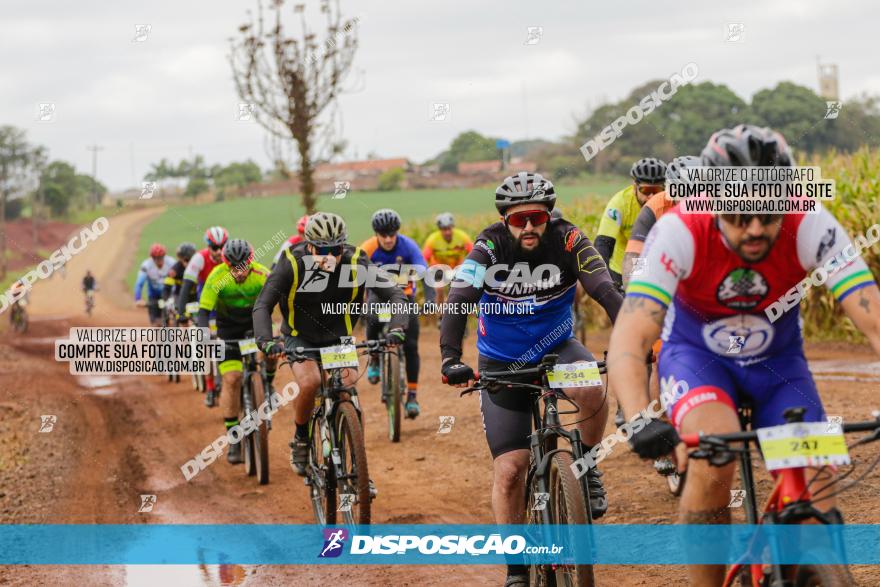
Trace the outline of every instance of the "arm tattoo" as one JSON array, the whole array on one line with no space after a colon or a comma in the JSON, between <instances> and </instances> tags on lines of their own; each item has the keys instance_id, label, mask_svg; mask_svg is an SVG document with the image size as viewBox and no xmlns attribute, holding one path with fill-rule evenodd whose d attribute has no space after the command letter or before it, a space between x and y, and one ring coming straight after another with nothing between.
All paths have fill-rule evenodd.
<instances>
[{"instance_id":1,"label":"arm tattoo","mask_svg":"<svg viewBox=\"0 0 880 587\"><path fill-rule=\"evenodd\" d=\"M868 299L865 293L867 288L862 288L859 292L859 299L860 297L859 305L864 309L865 313L870 313L870 304Z\"/></svg>"},{"instance_id":2,"label":"arm tattoo","mask_svg":"<svg viewBox=\"0 0 880 587\"><path fill-rule=\"evenodd\" d=\"M647 306L645 298L640 297L626 296L623 305L621 312L626 313L633 313L640 309L642 314L647 314L658 326L663 327L666 312L664 308L652 309Z\"/></svg>"}]
</instances>

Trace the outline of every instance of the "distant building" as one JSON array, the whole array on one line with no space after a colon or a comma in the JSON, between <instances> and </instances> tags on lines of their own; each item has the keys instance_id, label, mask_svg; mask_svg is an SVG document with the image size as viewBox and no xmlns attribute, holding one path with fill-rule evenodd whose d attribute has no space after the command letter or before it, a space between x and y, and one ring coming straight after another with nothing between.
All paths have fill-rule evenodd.
<instances>
[{"instance_id":1,"label":"distant building","mask_svg":"<svg viewBox=\"0 0 880 587\"><path fill-rule=\"evenodd\" d=\"M818 63L819 90L819 95L827 100L834 101L839 101L839 95L838 66L835 64L824 64Z\"/></svg>"},{"instance_id":2,"label":"distant building","mask_svg":"<svg viewBox=\"0 0 880 587\"><path fill-rule=\"evenodd\" d=\"M401 168L408 171L412 166L407 158L394 158L392 159L379 159L323 164L317 166L314 175L316 181L354 181L361 178L376 178L383 173L392 169Z\"/></svg>"}]
</instances>

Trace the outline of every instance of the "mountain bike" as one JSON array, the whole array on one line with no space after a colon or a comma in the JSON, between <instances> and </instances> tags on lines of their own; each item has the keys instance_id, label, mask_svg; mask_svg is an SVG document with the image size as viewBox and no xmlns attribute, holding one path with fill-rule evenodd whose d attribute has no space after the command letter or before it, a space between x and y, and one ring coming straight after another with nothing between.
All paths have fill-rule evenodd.
<instances>
[{"instance_id":1,"label":"mountain bike","mask_svg":"<svg viewBox=\"0 0 880 587\"><path fill-rule=\"evenodd\" d=\"M265 361L259 358L257 344L250 330L244 339L224 340L227 349L238 349L242 356L242 377L240 395L239 423L250 413L257 424L256 430L242 437L245 470L248 476L256 476L260 485L269 484L268 435L271 428L271 416L261 419L270 414L273 406L258 419L256 414L262 403L270 401L271 389L267 378Z\"/></svg>"},{"instance_id":2,"label":"mountain bike","mask_svg":"<svg viewBox=\"0 0 880 587\"><path fill-rule=\"evenodd\" d=\"M558 387L550 381L557 378L554 373L559 355L549 354L544 356L540 364L531 368L479 373L474 385L461 392L461 396L485 389L491 393L507 388L513 388L531 394L533 431L530 437L530 463L526 480L526 524L538 526L575 526L593 523L587 474L577 478L572 470L572 463L584 457L578 428L563 429L559 415L579 413L579 408L565 393L564 388ZM530 565L530 584L542 586L570 585L591 586L595 584L592 565L567 564L563 563ZM535 383L523 383L509 380L514 376L535 376ZM571 538L562 540L576 551L586 546L577 543ZM606 372L605 361L595 362L596 375ZM573 410L560 411L558 405L560 400L572 404ZM570 443L569 448L559 448L558 442L561 437Z\"/></svg>"},{"instance_id":3,"label":"mountain bike","mask_svg":"<svg viewBox=\"0 0 880 587\"><path fill-rule=\"evenodd\" d=\"M14 331L20 334L24 334L27 330L29 325L29 318L26 310L27 300L22 298L12 305L10 312L10 322Z\"/></svg>"},{"instance_id":4,"label":"mountain bike","mask_svg":"<svg viewBox=\"0 0 880 587\"><path fill-rule=\"evenodd\" d=\"M690 458L707 459L712 466L724 466L739 457L741 483L746 492L744 500L747 524L799 524L813 522L823 524L843 524L842 516L836 507L824 513L813 506L813 497L838 484L854 472L854 468L834 479L817 474L808 484L803 466L773 467L777 473L775 485L760 516L757 509L750 442L761 442L766 465L768 458L768 447L763 444L771 433L774 442L785 441L783 426L762 430L749 430L730 434L714 435L693 434L681 436L682 440L688 447L698 449L690 453ZM771 563L762 564L736 563L730 568L724 582L725 587L733 585L738 579L740 585L758 587L817 587L855 584L845 564L824 564L783 565ZM808 450L814 436L803 436L811 423L803 423L805 408L793 407L785 410L783 415L793 434L795 456ZM873 432L846 448L851 448L880 439L880 414L875 420L841 425L842 433ZM852 487L871 473L880 461L879 456L862 475L851 482L822 497L830 497ZM751 409L746 408L738 410L743 429L747 429L751 419ZM823 458L821 448L815 448L810 455ZM818 424L827 427L829 423L823 422ZM771 540L771 553L774 548Z\"/></svg>"},{"instance_id":5,"label":"mountain bike","mask_svg":"<svg viewBox=\"0 0 880 587\"><path fill-rule=\"evenodd\" d=\"M405 358L402 345L395 348L386 347L377 352L379 359L381 394L382 401L386 408L388 419L388 438L393 442L400 442L401 424L403 413L403 401L406 389L406 375ZM390 312L386 314L379 312L378 317L379 322L383 323L380 340L387 336L391 317Z\"/></svg>"},{"instance_id":6,"label":"mountain bike","mask_svg":"<svg viewBox=\"0 0 880 587\"><path fill-rule=\"evenodd\" d=\"M177 327L177 315L174 303L173 298L167 299L159 299L157 303L161 311L161 315L162 327L166 328ZM168 373L167 376L169 382L176 383L180 382L180 373Z\"/></svg>"},{"instance_id":7,"label":"mountain bike","mask_svg":"<svg viewBox=\"0 0 880 587\"><path fill-rule=\"evenodd\" d=\"M343 370L350 368L359 368L358 356L385 349L388 345L385 341L371 340L362 343L337 345L320 348L297 347L294 351L286 351L287 363L315 360L323 374L308 428L310 449L306 472L305 484L310 487L310 495L316 522L322 525L337 524L337 511L341 511L344 524L370 524L372 498L361 414L356 387L343 384Z\"/></svg>"}]
</instances>

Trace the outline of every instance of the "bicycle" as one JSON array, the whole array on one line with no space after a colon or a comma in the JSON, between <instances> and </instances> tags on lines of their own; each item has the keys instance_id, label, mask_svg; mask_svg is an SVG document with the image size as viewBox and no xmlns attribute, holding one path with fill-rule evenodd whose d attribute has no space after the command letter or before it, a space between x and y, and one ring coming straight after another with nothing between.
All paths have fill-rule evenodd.
<instances>
[{"instance_id":1,"label":"bicycle","mask_svg":"<svg viewBox=\"0 0 880 587\"><path fill-rule=\"evenodd\" d=\"M405 395L406 383L406 375L405 358L402 346L393 349L388 348L378 351L379 359L381 390L382 401L385 405L388 417L388 437L391 442L400 442L401 424L403 412L403 399ZM388 327L391 317L390 313L380 312L377 317L379 322L383 323L380 339L384 339L388 332Z\"/></svg>"},{"instance_id":2,"label":"bicycle","mask_svg":"<svg viewBox=\"0 0 880 587\"><path fill-rule=\"evenodd\" d=\"M14 331L20 334L24 334L27 330L29 325L29 318L26 310L27 302L25 299L21 299L12 305L10 316L10 322Z\"/></svg>"},{"instance_id":3,"label":"bicycle","mask_svg":"<svg viewBox=\"0 0 880 587\"><path fill-rule=\"evenodd\" d=\"M177 323L177 316L174 303L173 298L167 299L159 299L157 302L161 312L162 327L167 328L176 327ZM168 373L167 377L169 382L174 383L180 383L180 373Z\"/></svg>"},{"instance_id":4,"label":"bicycle","mask_svg":"<svg viewBox=\"0 0 880 587\"><path fill-rule=\"evenodd\" d=\"M824 513L813 506L811 485L822 481L819 474L807 484L804 467L798 466L776 468L778 473L775 485L759 517L757 508L750 443L759 441L760 430L749 430L741 432L718 435L691 434L680 437L687 447L698 449L690 454L690 458L705 459L713 466L724 466L739 456L741 483L747 494L743 500L748 524L798 524L813 521L823 524L843 524L842 516L836 508ZM742 585L757 587L789 586L793 587L850 585L854 584L846 565L822 565L814 564L796 565L735 563L727 573L724 586L731 586L738 579ZM875 420L841 425L843 433L870 432L874 434L862 438L848 448L880 440L880 414ZM784 410L784 418L789 426L808 426L803 423L805 408L795 407ZM831 497L851 487L870 473L878 465L879 457L860 478L824 497ZM751 409L745 405L739 411L741 425L745 430L751 422ZM852 474L852 470L820 487L815 493L820 493ZM742 444L739 448L731 444Z\"/></svg>"},{"instance_id":5,"label":"bicycle","mask_svg":"<svg viewBox=\"0 0 880 587\"><path fill-rule=\"evenodd\" d=\"M478 373L474 385L461 392L461 396L485 389L491 394L507 387L528 390L532 400L533 432L530 437L530 463L526 481L526 515L528 525L588 525L593 523L590 501L590 492L586 475L577 478L572 470L572 463L584 457L579 429L564 430L559 415L579 413L579 408L565 393L561 387L552 386L549 380L557 365L558 355L548 353L536 367L523 369ZM592 565L554 564L530 565L530 584L544 586L566 585L591 586L595 584ZM530 375L540 379L540 384L509 381L510 376ZM558 400L566 401L574 406L573 410L559 411ZM569 440L570 449L557 448L559 438ZM606 373L605 361L598 361L595 365L599 374Z\"/></svg>"},{"instance_id":6,"label":"bicycle","mask_svg":"<svg viewBox=\"0 0 880 587\"><path fill-rule=\"evenodd\" d=\"M95 307L95 290L85 290L85 311L88 316L91 316L93 311Z\"/></svg>"},{"instance_id":7,"label":"bicycle","mask_svg":"<svg viewBox=\"0 0 880 587\"><path fill-rule=\"evenodd\" d=\"M304 483L310 488L310 496L317 524L335 525L337 517L337 496L341 497L339 507L346 525L370 524L372 493L370 484L361 413L355 386L348 387L343 384L343 371L348 368L359 368L358 355L382 350L388 346L385 341L369 340L363 343L338 345L320 348L297 347L292 351L285 351L287 364L313 360L328 377L322 376L308 428L309 454ZM358 349L366 349L366 353L357 353Z\"/></svg>"},{"instance_id":8,"label":"bicycle","mask_svg":"<svg viewBox=\"0 0 880 587\"><path fill-rule=\"evenodd\" d=\"M239 422L243 421L246 416L250 414L252 419L258 424L255 430L242 438L245 470L248 476L256 476L260 485L269 484L268 436L271 426L271 402L269 406L269 410L264 412L257 419L257 410L266 402L270 402L271 390L267 377L265 361L258 360L258 348L252 331L247 331L245 339L223 340L227 349L237 348L242 356L242 376L240 396Z\"/></svg>"}]
</instances>

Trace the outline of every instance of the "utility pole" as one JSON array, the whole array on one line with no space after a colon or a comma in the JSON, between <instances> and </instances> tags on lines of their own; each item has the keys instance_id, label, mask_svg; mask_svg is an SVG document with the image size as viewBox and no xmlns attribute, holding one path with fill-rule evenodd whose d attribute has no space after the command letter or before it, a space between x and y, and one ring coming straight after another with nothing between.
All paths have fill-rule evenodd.
<instances>
[{"instance_id":1,"label":"utility pole","mask_svg":"<svg viewBox=\"0 0 880 587\"><path fill-rule=\"evenodd\" d=\"M92 152L92 168L93 190L93 203L96 208L100 203L98 200L98 189L96 176L97 156L98 151L102 151L105 147L95 144L85 147Z\"/></svg>"}]
</instances>

